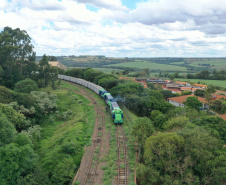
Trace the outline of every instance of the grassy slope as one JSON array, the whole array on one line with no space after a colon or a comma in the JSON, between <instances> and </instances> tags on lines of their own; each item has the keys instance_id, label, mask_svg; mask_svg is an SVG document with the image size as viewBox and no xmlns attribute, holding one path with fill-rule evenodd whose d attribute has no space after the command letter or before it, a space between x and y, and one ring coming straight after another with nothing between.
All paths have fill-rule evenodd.
<instances>
[{"instance_id":1,"label":"grassy slope","mask_svg":"<svg viewBox=\"0 0 226 185\"><path fill-rule=\"evenodd\" d=\"M74 173L78 169L81 159L83 155L83 148L87 143L91 142L91 136L93 131L93 127L95 120L95 113L94 108L90 101L79 95L69 91L59 89L51 92L52 93L57 94L58 100L57 104L58 106L58 112L54 113L49 117L43 118L41 126L42 126L42 137L39 143L38 151L41 159L41 162L45 169L49 172L50 176L55 174L54 173L57 169L58 164L63 161L64 158L71 158L73 161L74 169L72 169ZM73 177L73 174L70 174L71 178ZM65 87L65 83L61 86ZM70 87L73 89L75 87Z\"/></svg>"},{"instance_id":2,"label":"grassy slope","mask_svg":"<svg viewBox=\"0 0 226 185\"><path fill-rule=\"evenodd\" d=\"M126 67L137 68L141 69L148 68L151 70L154 69L152 70L157 70L159 69L163 71L165 70L166 71L185 71L187 70L186 67L177 66L173 65L160 64L156 63L144 62L127 62L129 63L114 64L109 66L121 66Z\"/></svg>"}]
</instances>

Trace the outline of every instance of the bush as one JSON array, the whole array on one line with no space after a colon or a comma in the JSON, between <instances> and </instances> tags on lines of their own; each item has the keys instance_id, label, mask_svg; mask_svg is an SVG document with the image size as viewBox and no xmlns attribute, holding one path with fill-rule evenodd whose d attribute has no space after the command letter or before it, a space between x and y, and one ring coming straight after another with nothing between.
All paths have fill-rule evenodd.
<instances>
[{"instance_id":1,"label":"bush","mask_svg":"<svg viewBox=\"0 0 226 185\"><path fill-rule=\"evenodd\" d=\"M20 81L17 83L16 82L15 89L14 89L16 92L29 93L32 91L37 91L38 89L38 87L35 81L32 80L28 78L27 79Z\"/></svg>"},{"instance_id":2,"label":"bush","mask_svg":"<svg viewBox=\"0 0 226 185\"><path fill-rule=\"evenodd\" d=\"M13 101L12 98L13 92L9 89L3 86L0 86L0 103L8 104L9 103Z\"/></svg>"}]
</instances>

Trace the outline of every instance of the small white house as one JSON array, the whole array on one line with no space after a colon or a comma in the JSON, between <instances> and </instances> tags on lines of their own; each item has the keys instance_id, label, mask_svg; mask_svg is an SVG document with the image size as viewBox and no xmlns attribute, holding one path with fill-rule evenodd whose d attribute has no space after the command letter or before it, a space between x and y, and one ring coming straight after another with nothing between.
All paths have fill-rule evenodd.
<instances>
[{"instance_id":1,"label":"small white house","mask_svg":"<svg viewBox=\"0 0 226 185\"><path fill-rule=\"evenodd\" d=\"M193 96L195 95L185 95L183 96L168 98L168 102L177 107L184 107L186 106L182 103L186 101L187 97ZM198 97L198 99L202 104L203 102L203 107L200 107L204 109L207 108L207 102L204 98Z\"/></svg>"}]
</instances>

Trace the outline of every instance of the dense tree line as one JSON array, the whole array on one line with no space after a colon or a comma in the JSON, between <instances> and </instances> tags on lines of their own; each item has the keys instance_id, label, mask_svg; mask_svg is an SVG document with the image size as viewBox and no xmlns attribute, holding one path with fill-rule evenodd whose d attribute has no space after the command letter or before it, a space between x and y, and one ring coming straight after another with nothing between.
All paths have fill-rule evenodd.
<instances>
[{"instance_id":1,"label":"dense tree line","mask_svg":"<svg viewBox=\"0 0 226 185\"><path fill-rule=\"evenodd\" d=\"M45 54L38 65L35 61L36 55L34 51L34 47L31 43L31 39L27 32L18 28L16 30L9 27L5 27L1 33L0 31L0 184L50 184L48 175L39 162L39 157L36 151L37 145L40 138L41 126L40 127L43 117L44 117L57 109L56 101L57 99L56 95L40 91L40 87L45 87L50 86L54 88L57 86L56 81L59 70L56 68L49 65L48 61L55 58L48 58Z\"/></svg>"}]
</instances>

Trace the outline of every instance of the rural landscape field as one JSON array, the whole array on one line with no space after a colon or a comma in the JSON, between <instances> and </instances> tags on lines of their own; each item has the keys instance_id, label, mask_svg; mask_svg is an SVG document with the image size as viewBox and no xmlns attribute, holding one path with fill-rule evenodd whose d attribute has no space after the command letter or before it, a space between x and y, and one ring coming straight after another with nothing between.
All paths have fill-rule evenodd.
<instances>
[{"instance_id":1,"label":"rural landscape field","mask_svg":"<svg viewBox=\"0 0 226 185\"><path fill-rule=\"evenodd\" d=\"M226 185L226 23L226 0L218 0L87 0L0 0L0 185Z\"/></svg>"}]
</instances>

